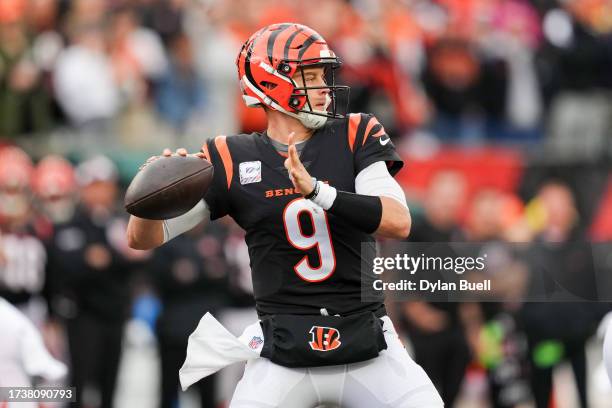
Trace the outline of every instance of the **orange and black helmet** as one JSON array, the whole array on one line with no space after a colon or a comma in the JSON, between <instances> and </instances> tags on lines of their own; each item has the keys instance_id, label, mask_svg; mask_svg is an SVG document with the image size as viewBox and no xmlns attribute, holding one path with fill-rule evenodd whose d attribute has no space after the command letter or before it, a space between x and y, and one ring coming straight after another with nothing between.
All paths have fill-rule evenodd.
<instances>
[{"instance_id":1,"label":"orange and black helmet","mask_svg":"<svg viewBox=\"0 0 612 408\"><path fill-rule=\"evenodd\" d=\"M322 126L328 118L340 118L345 117L337 112L337 91L346 91L347 103L349 87L334 85L334 70L340 66L340 61L320 34L306 26L293 23L271 24L259 30L244 43L236 61L244 101L248 107L265 106L277 110L296 118L309 128L317 128ZM297 72L303 73L303 67L322 66L326 69L326 82L324 86L308 87L305 80L300 88L292 78ZM323 88L329 90L331 112L313 110L307 94L308 90Z\"/></svg>"}]
</instances>

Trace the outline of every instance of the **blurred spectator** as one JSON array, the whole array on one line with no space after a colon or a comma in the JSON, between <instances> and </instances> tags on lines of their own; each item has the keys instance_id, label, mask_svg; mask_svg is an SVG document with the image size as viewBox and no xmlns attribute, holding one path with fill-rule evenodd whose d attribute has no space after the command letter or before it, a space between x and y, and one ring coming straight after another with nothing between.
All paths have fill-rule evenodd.
<instances>
[{"instance_id":1,"label":"blurred spectator","mask_svg":"<svg viewBox=\"0 0 612 408\"><path fill-rule=\"evenodd\" d=\"M535 54L540 42L541 34L539 17L531 4L525 0L507 0L494 3L488 20L488 32L483 32L475 38L483 52L485 59L501 59L506 63L508 76L505 121L496 125L500 128L498 137L502 137L506 140L532 140L537 141L540 137L542 105L540 88L535 61Z\"/></svg>"},{"instance_id":2,"label":"blurred spectator","mask_svg":"<svg viewBox=\"0 0 612 408\"><path fill-rule=\"evenodd\" d=\"M543 240L547 242L564 242L577 239L577 235L583 234L578 229L578 215L573 194L570 188L561 182L553 182L544 183L538 193L537 198L543 210L544 220L544 226L540 233Z\"/></svg>"},{"instance_id":3,"label":"blurred spectator","mask_svg":"<svg viewBox=\"0 0 612 408\"><path fill-rule=\"evenodd\" d=\"M466 181L460 173L448 170L438 172L431 180L423 201L424 209L424 216L416 218L411 229L410 240L416 242L449 242L461 239L460 224L466 202Z\"/></svg>"},{"instance_id":4,"label":"blurred spectator","mask_svg":"<svg viewBox=\"0 0 612 408\"><path fill-rule=\"evenodd\" d=\"M158 35L153 31L140 25L138 18L133 9L126 7L113 11L109 32L110 40L108 51L112 62L114 77L119 87L123 99L129 105L143 105L147 99L149 83L162 76L167 71L167 63L165 51Z\"/></svg>"},{"instance_id":5,"label":"blurred spectator","mask_svg":"<svg viewBox=\"0 0 612 408\"><path fill-rule=\"evenodd\" d=\"M540 54L545 89L548 101L555 94L566 90L587 91L599 88L611 88L612 82L609 73L612 69L612 56L609 51L609 36L612 32L610 24L605 21L610 18L612 12L605 1L595 0L577 0L569 2L559 2L558 6L547 11L543 19L543 30L546 42Z\"/></svg>"},{"instance_id":6,"label":"blurred spectator","mask_svg":"<svg viewBox=\"0 0 612 408\"><path fill-rule=\"evenodd\" d=\"M144 26L149 28L159 34L163 42L167 46L171 39L182 32L182 26L185 8L190 1L182 0L139 0L135 6L137 11Z\"/></svg>"},{"instance_id":7,"label":"blurred spectator","mask_svg":"<svg viewBox=\"0 0 612 408\"><path fill-rule=\"evenodd\" d=\"M0 10L0 137L4 136L15 137L23 134L47 131L51 129L53 118L51 95L48 88L42 87L42 70L36 58L40 56L40 43L34 48L24 20L25 13L25 1L15 0L6 0L3 4L4 10ZM24 6L20 9L19 2Z\"/></svg>"},{"instance_id":8,"label":"blurred spectator","mask_svg":"<svg viewBox=\"0 0 612 408\"><path fill-rule=\"evenodd\" d=\"M47 260L47 254L37 231L30 200L31 199L30 184L33 167L30 157L23 151L15 146L0 148L0 229L2 236L0 243L5 260L0 266L0 296L4 298L22 311L38 326L42 326L46 312L44 305L41 301L41 296L47 282L45 271Z\"/></svg>"},{"instance_id":9,"label":"blurred spectator","mask_svg":"<svg viewBox=\"0 0 612 408\"><path fill-rule=\"evenodd\" d=\"M70 30L70 26L76 24L81 24L85 26L98 26L103 23L107 16L111 3L106 0L75 0L63 5L67 14L65 23L69 26L65 28Z\"/></svg>"},{"instance_id":10,"label":"blurred spectator","mask_svg":"<svg viewBox=\"0 0 612 408\"><path fill-rule=\"evenodd\" d=\"M540 137L541 122L540 117L541 107L539 86L534 59L535 51L539 45L539 19L533 7L527 1L519 0L489 1L491 2L446 0L440 2L447 15L447 26L442 35L434 39L428 53L428 62L423 78L424 85L437 111L430 128L435 134L447 141L481 142L486 140L507 141L537 141Z\"/></svg>"},{"instance_id":11,"label":"blurred spectator","mask_svg":"<svg viewBox=\"0 0 612 408\"><path fill-rule=\"evenodd\" d=\"M184 132L185 127L194 114L201 113L205 96L203 84L195 70L192 46L191 42L187 36L181 33L170 40L170 63L167 72L156 82L156 104L161 117L170 123L180 133Z\"/></svg>"},{"instance_id":12,"label":"blurred spectator","mask_svg":"<svg viewBox=\"0 0 612 408\"><path fill-rule=\"evenodd\" d=\"M415 360L428 374L438 389L446 405L453 406L459 393L466 369L470 360L470 354L464 332L460 314L461 304L446 302L415 302L403 303L403 315L415 353ZM450 171L443 171L433 177L424 200L424 216L414 220L409 239L410 242L436 242L446 243L460 240L459 222L465 199L465 181L460 174Z\"/></svg>"},{"instance_id":13,"label":"blurred spectator","mask_svg":"<svg viewBox=\"0 0 612 408\"><path fill-rule=\"evenodd\" d=\"M503 240L506 224L503 215L508 200L500 191L492 189L483 189L474 195L468 214L465 230L465 235L469 241L482 245L481 253L487 254L485 274L487 279L491 279L493 291L489 295L499 299L510 299L510 302L482 302L478 304L478 310L470 309L470 328L468 332L468 338L473 351L478 360L487 371L489 383L489 398L492 406L498 408L510 408L528 402L531 398L527 378L526 349L523 332L517 317L517 305L516 300L521 298L522 283L526 274L526 269L518 254Z\"/></svg>"},{"instance_id":14,"label":"blurred spectator","mask_svg":"<svg viewBox=\"0 0 612 408\"><path fill-rule=\"evenodd\" d=\"M29 209L29 197L31 177L34 168L31 158L21 149L15 146L4 146L0 148L0 184L2 197L0 211L1 219L8 229L14 225L20 225L28 221Z\"/></svg>"},{"instance_id":15,"label":"blurred spectator","mask_svg":"<svg viewBox=\"0 0 612 408\"><path fill-rule=\"evenodd\" d=\"M69 30L71 45L60 53L54 73L54 83L58 102L73 125L80 129L87 131L101 132L108 131L109 122L119 110L121 104L119 90L114 78L113 69L109 57L105 54L106 48L104 33L99 23L86 23L79 21L72 21Z\"/></svg>"},{"instance_id":16,"label":"blurred spectator","mask_svg":"<svg viewBox=\"0 0 612 408\"><path fill-rule=\"evenodd\" d=\"M244 130L259 130L265 128L265 115L257 109L244 109L239 88L236 84L235 58L239 49L251 31L251 27L245 28L239 18L246 11L241 7L233 6L233 1L207 3L191 3L185 17L185 30L192 43L195 60L195 69L199 77L203 79L208 99L211 103L207 104L206 109L200 120L186 136L191 138L185 143L199 149L203 142L202 137L210 137L220 134L234 134ZM240 118L239 112L252 116Z\"/></svg>"},{"instance_id":17,"label":"blurred spectator","mask_svg":"<svg viewBox=\"0 0 612 408\"><path fill-rule=\"evenodd\" d=\"M72 218L66 222L56 225L55 233L50 244L50 273L58 290L52 303L56 315L66 320L71 363L71 384L76 387L76 407L95 405L109 408L112 404L116 377L120 359L122 334L129 307L129 278L136 265L117 238L116 230L124 230L124 224L118 217L115 210L118 189L117 182L117 170L112 162L104 156L98 156L82 163L77 167L76 174L80 190L80 206Z\"/></svg>"},{"instance_id":18,"label":"blurred spectator","mask_svg":"<svg viewBox=\"0 0 612 408\"><path fill-rule=\"evenodd\" d=\"M504 122L507 81L507 67L502 60L483 61L478 58L477 51L471 43L457 38L444 38L437 41L429 51L428 63L423 76L424 88L434 104L436 112L431 125L434 134L446 141L465 142L481 142L488 137L496 137L486 132L494 128L487 126L496 122Z\"/></svg>"},{"instance_id":19,"label":"blurred spectator","mask_svg":"<svg viewBox=\"0 0 612 408\"><path fill-rule=\"evenodd\" d=\"M416 81L423 52L421 28L413 16L413 11L408 4L394 1L368 2L357 3L355 8L343 1L322 1L305 14L305 21L317 30L321 29L332 46L341 57L344 65L338 73L340 83L345 83L351 86L351 93L349 103L349 111L373 112L385 125L389 133L395 137L401 137L408 131L423 124L426 120L429 113L429 106ZM344 106L344 99L348 95L339 95L340 106Z\"/></svg>"},{"instance_id":20,"label":"blurred spectator","mask_svg":"<svg viewBox=\"0 0 612 408\"><path fill-rule=\"evenodd\" d=\"M188 337L196 328L201 317L207 312L217 315L229 302L227 288L227 265L224 259L221 237L203 234L203 224L193 230L177 237L155 251L151 266L156 290L162 304L162 311L157 322L157 333L161 362L161 408L171 408L177 406L179 384L178 371L185 360ZM217 405L215 388L217 376L211 376L199 381L198 386L202 408L213 408Z\"/></svg>"},{"instance_id":21,"label":"blurred spectator","mask_svg":"<svg viewBox=\"0 0 612 408\"><path fill-rule=\"evenodd\" d=\"M47 263L46 278L46 293L49 309L49 316L44 328L44 336L46 345L54 356L66 359L67 353L67 342L65 332L56 319L57 303L62 297L58 295L62 292L61 280L54 276L58 271L53 268L53 245L54 229L56 225L63 224L71 220L76 209L77 201L77 187L73 169L71 164L61 156L49 155L40 160L32 175L33 204L36 210L37 222L39 233L46 247L50 259Z\"/></svg>"},{"instance_id":22,"label":"blurred spectator","mask_svg":"<svg viewBox=\"0 0 612 408\"><path fill-rule=\"evenodd\" d=\"M538 64L544 92L549 109L549 149L562 159L596 160L602 157L605 148L609 146L610 113L611 105L608 91L612 88L612 67L611 36L612 30L608 22L612 14L607 1L577 0L563 3L547 11L543 19L543 29L546 40L545 46L539 52Z\"/></svg>"},{"instance_id":23,"label":"blurred spectator","mask_svg":"<svg viewBox=\"0 0 612 408\"><path fill-rule=\"evenodd\" d=\"M471 202L466 221L465 234L469 241L478 242L483 242L499 240L503 231L503 224L500 216L503 203L503 196L498 190L484 189L476 193Z\"/></svg>"},{"instance_id":24,"label":"blurred spectator","mask_svg":"<svg viewBox=\"0 0 612 408\"><path fill-rule=\"evenodd\" d=\"M563 183L555 181L543 184L538 193L537 199L543 211L544 225L535 241L540 243L530 261L530 268L540 281L531 281L532 289L537 288L553 301L548 303L524 303L522 314L529 347L529 360L531 364L531 385L537 408L548 408L551 397L553 369L566 359L571 363L577 387L581 407L588 407L586 380L586 366L585 343L595 331L600 317L597 304L582 302L595 299L596 291L593 266L592 251L586 241L577 221L577 212L572 191ZM566 293L565 297L574 295L579 302L565 303L555 301L555 293Z\"/></svg>"},{"instance_id":25,"label":"blurred spectator","mask_svg":"<svg viewBox=\"0 0 612 408\"><path fill-rule=\"evenodd\" d=\"M60 224L69 221L73 216L77 202L77 186L73 168L71 164L61 156L49 155L39 161L33 174L32 181L32 189L38 200L39 209L43 216L47 217L54 224Z\"/></svg>"}]
</instances>

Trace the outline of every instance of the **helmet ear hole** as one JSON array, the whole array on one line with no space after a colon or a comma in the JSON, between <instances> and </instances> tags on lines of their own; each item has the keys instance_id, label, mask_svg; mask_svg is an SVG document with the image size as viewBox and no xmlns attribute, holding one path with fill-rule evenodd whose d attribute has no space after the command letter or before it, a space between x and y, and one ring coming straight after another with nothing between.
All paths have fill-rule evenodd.
<instances>
[{"instance_id":1,"label":"helmet ear hole","mask_svg":"<svg viewBox=\"0 0 612 408\"><path fill-rule=\"evenodd\" d=\"M290 98L290 105L295 108L296 108L300 105L300 101L297 97L294 97Z\"/></svg>"},{"instance_id":2,"label":"helmet ear hole","mask_svg":"<svg viewBox=\"0 0 612 408\"><path fill-rule=\"evenodd\" d=\"M272 90L277 87L277 84L270 82L266 81L262 81L261 83L260 81L260 85L264 87L269 90Z\"/></svg>"}]
</instances>

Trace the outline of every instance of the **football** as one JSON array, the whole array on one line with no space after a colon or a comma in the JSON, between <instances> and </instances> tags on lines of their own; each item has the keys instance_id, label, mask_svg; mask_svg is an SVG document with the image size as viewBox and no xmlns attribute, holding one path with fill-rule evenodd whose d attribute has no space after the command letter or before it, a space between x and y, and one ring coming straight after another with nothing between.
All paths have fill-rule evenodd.
<instances>
[{"instance_id":1,"label":"football","mask_svg":"<svg viewBox=\"0 0 612 408\"><path fill-rule=\"evenodd\" d=\"M195 156L174 156L166 157L162 156L143 167L136 175L130 184L126 192L124 203L127 212L141 218L155 220L160 220L173 218L183 214L195 206L208 190L213 178L213 166L209 161Z\"/></svg>"}]
</instances>

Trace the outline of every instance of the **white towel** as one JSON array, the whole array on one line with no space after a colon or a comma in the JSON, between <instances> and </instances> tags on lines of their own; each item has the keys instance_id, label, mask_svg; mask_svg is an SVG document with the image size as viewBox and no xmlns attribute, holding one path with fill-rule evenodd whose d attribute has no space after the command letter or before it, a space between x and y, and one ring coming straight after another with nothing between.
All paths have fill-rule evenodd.
<instances>
[{"instance_id":1,"label":"white towel","mask_svg":"<svg viewBox=\"0 0 612 408\"><path fill-rule=\"evenodd\" d=\"M247 327L239 339L234 336L208 312L202 318L195 330L189 337L185 362L179 371L179 376L182 389L185 390L190 386L206 376L213 374L221 369L237 362L241 362L259 357L264 341L263 334L259 322L255 322Z\"/></svg>"}]
</instances>

